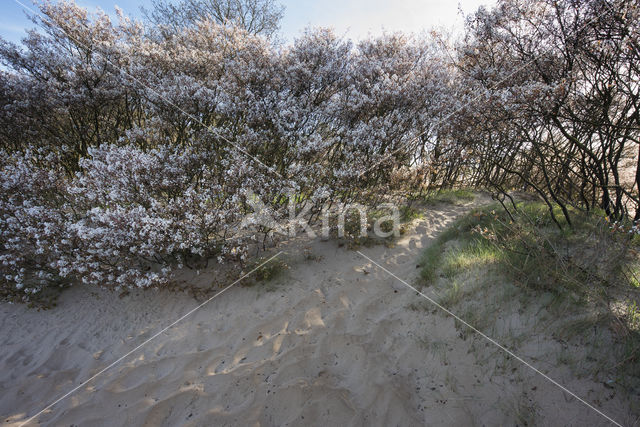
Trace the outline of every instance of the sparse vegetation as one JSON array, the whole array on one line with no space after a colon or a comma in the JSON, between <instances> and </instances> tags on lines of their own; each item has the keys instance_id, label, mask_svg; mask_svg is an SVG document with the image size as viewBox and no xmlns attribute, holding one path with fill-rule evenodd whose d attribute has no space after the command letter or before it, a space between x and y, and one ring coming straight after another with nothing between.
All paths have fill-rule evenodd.
<instances>
[{"instance_id":1,"label":"sparse vegetation","mask_svg":"<svg viewBox=\"0 0 640 427\"><path fill-rule=\"evenodd\" d=\"M613 224L600 212L586 213L572 209L573 227L557 228L546 205L536 202L519 202L509 213L495 205L474 211L459 220L423 253L420 263L420 284L431 287L440 297L439 302L481 330L498 334L505 343L517 344L525 341L526 335L500 323L494 314L495 307L504 307L500 314L535 318L528 333L544 324L555 339L591 346L592 351L585 360L565 352L556 353L557 362L568 365L579 374L602 378L615 378L615 382L630 392L640 384L639 292L635 281L640 241L636 232L628 233L634 224ZM464 339L468 331L461 325L457 325Z\"/></svg>"},{"instance_id":2,"label":"sparse vegetation","mask_svg":"<svg viewBox=\"0 0 640 427\"><path fill-rule=\"evenodd\" d=\"M538 424L536 422L539 410L535 402L531 401L532 400L525 395L519 395L512 400L510 404L505 409L514 415L518 426L533 426Z\"/></svg>"},{"instance_id":3,"label":"sparse vegetation","mask_svg":"<svg viewBox=\"0 0 640 427\"><path fill-rule=\"evenodd\" d=\"M457 189L441 189L433 191L429 191L424 193L422 192L415 194L411 194L408 198L411 203L423 203L429 206L440 204L462 205L475 200L476 194L473 189L465 188L459 188ZM418 210L410 208L411 212L414 212Z\"/></svg>"},{"instance_id":4,"label":"sparse vegetation","mask_svg":"<svg viewBox=\"0 0 640 427\"><path fill-rule=\"evenodd\" d=\"M320 256L314 253L311 247L305 247L303 250L303 257L305 261L320 261L322 260L322 256Z\"/></svg>"},{"instance_id":5,"label":"sparse vegetation","mask_svg":"<svg viewBox=\"0 0 640 427\"><path fill-rule=\"evenodd\" d=\"M464 204L473 201L475 198L475 194L472 190L468 189L445 189L437 191L433 196L427 198L427 202L432 204L439 203L444 203L458 205Z\"/></svg>"},{"instance_id":6,"label":"sparse vegetation","mask_svg":"<svg viewBox=\"0 0 640 427\"><path fill-rule=\"evenodd\" d=\"M286 261L280 257L277 257L268 262L269 257L265 256L253 260L244 270L248 272L254 270L256 271L242 281L247 285L253 285L259 283L266 283L271 282L278 278L283 276L288 269L290 268Z\"/></svg>"},{"instance_id":7,"label":"sparse vegetation","mask_svg":"<svg viewBox=\"0 0 640 427\"><path fill-rule=\"evenodd\" d=\"M423 216L422 212L418 209L410 205L405 205L400 208L400 219L404 222L409 222L418 219L422 218Z\"/></svg>"}]
</instances>

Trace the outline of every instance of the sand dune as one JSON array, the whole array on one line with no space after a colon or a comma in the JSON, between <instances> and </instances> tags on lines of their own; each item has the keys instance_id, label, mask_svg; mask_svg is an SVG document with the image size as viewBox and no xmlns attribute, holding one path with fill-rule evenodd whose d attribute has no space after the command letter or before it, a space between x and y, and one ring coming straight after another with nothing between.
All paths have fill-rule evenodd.
<instances>
[{"instance_id":1,"label":"sand dune","mask_svg":"<svg viewBox=\"0 0 640 427\"><path fill-rule=\"evenodd\" d=\"M410 304L425 304L416 294L357 254L331 241L293 242L283 247L292 269L273 284L233 288L32 421L33 425L391 425L518 425L523 400L535 407L544 425L607 425L604 419L517 362L505 368L499 349L461 339L452 319L434 310L409 310ZM58 307L42 313L15 305L1 304L2 344L0 351L0 410L7 425L18 425L198 304L188 295L156 291L134 292L121 299L109 292L78 287L64 293ZM392 248L379 246L361 250L406 280L416 276L415 262L424 246L468 207L443 207L429 212ZM622 402L600 399L608 390L585 379L577 380L543 360L533 360L574 390L584 392L587 399L599 398L608 414L624 414ZM304 260L299 245L310 245L318 260Z\"/></svg>"}]
</instances>

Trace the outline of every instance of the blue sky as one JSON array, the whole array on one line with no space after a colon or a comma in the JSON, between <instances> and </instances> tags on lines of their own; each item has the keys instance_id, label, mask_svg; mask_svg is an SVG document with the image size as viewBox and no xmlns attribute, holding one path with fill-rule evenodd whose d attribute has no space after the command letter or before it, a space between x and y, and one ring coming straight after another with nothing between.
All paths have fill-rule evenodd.
<instances>
[{"instance_id":1,"label":"blue sky","mask_svg":"<svg viewBox=\"0 0 640 427\"><path fill-rule=\"evenodd\" d=\"M462 20L458 14L459 7L466 15L481 5L491 6L496 0L409 0L280 0L286 8L282 26L282 36L285 41L291 41L307 27L312 26L333 27L340 34L355 39L361 39L370 34L376 35L386 31L420 32L435 27L457 30L462 29ZM7 40L18 42L24 35L24 29L34 27L26 17L24 8L14 0L2 0L0 7L0 36ZM116 4L130 16L140 17L140 6L150 6L150 0L75 0L79 5L93 9L99 7L112 14ZM18 0L26 5L33 7L31 0Z\"/></svg>"}]
</instances>

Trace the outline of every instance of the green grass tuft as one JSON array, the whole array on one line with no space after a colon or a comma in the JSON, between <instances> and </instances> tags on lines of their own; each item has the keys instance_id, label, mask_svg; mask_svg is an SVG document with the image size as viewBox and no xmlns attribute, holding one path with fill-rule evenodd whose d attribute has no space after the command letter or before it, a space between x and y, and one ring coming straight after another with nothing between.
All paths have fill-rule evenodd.
<instances>
[{"instance_id":1,"label":"green grass tuft","mask_svg":"<svg viewBox=\"0 0 640 427\"><path fill-rule=\"evenodd\" d=\"M462 204L473 201L475 198L475 194L471 190L465 189L447 189L439 191L429 198L428 201L434 203L444 203L457 205Z\"/></svg>"},{"instance_id":2,"label":"green grass tuft","mask_svg":"<svg viewBox=\"0 0 640 427\"><path fill-rule=\"evenodd\" d=\"M469 189L442 189L437 191L417 194L410 195L408 200L422 202L428 205L443 204L463 205L474 200L476 195L475 192Z\"/></svg>"},{"instance_id":3,"label":"green grass tuft","mask_svg":"<svg viewBox=\"0 0 640 427\"><path fill-rule=\"evenodd\" d=\"M400 218L402 222L409 222L423 217L424 216L422 212L414 207L407 205L400 207Z\"/></svg>"}]
</instances>

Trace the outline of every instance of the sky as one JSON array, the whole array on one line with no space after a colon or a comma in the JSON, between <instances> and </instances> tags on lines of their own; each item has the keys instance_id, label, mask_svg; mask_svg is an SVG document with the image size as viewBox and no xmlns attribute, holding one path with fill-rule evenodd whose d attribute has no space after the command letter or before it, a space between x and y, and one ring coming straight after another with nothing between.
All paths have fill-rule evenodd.
<instances>
[{"instance_id":1,"label":"sky","mask_svg":"<svg viewBox=\"0 0 640 427\"><path fill-rule=\"evenodd\" d=\"M285 13L281 25L281 38L286 42L290 42L303 32L305 28L318 26L333 27L338 34L356 40L383 33L399 31L417 33L428 30L435 27L459 32L463 25L463 20L459 13L470 14L481 5L490 6L495 4L495 0L308 0L280 0L285 7ZM34 9L32 0L0 0L0 37L18 43L25 34L25 28L33 28L34 24L25 15L25 8L19 2ZM142 17L140 6L149 7L151 0L75 0L78 5L94 10L99 7L107 13L114 14L114 6L118 6L127 14L134 17Z\"/></svg>"}]
</instances>

